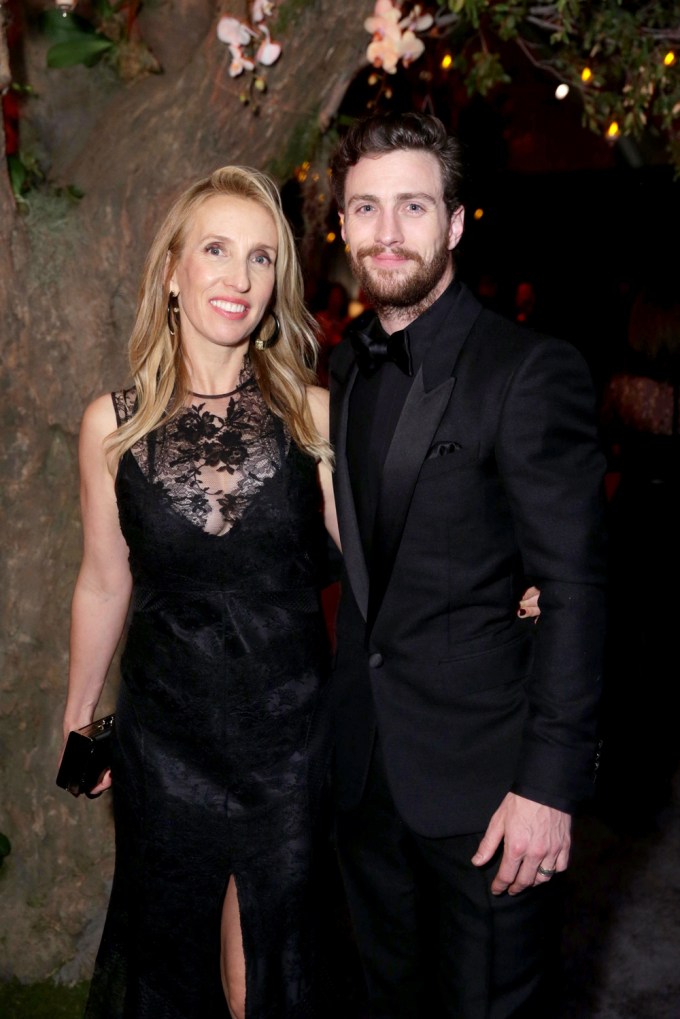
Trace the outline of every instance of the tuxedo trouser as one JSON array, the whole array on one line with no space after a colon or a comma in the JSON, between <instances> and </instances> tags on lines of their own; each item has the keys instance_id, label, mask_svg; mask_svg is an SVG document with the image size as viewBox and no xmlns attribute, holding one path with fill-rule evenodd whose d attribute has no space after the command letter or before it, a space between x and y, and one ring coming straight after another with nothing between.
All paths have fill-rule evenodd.
<instances>
[{"instance_id":1,"label":"tuxedo trouser","mask_svg":"<svg viewBox=\"0 0 680 1019\"><path fill-rule=\"evenodd\" d=\"M558 1013L555 1001L562 908L562 881L559 877L514 896L494 896L489 889L500 862L501 850L487 866L478 869L470 863L483 833L430 839L411 832L397 813L386 780L377 740L362 800L355 809L338 813L336 823L337 848L356 941L366 981L371 1019L550 1019Z\"/></svg>"}]
</instances>

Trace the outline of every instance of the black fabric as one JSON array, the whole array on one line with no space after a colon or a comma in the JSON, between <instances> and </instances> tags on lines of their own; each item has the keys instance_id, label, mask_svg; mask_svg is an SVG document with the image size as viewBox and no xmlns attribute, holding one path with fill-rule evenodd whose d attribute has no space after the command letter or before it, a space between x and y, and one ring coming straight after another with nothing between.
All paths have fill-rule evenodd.
<instances>
[{"instance_id":1,"label":"black fabric","mask_svg":"<svg viewBox=\"0 0 680 1019\"><path fill-rule=\"evenodd\" d=\"M377 723L397 810L411 828L426 837L449 836L482 830L508 790L568 812L593 791L604 628L603 458L596 436L593 384L584 361L571 345L535 334L485 310L463 285L443 296L422 319L445 309L405 398L381 471L369 567L363 550L353 492L368 480L369 469L352 465L347 452L355 388L363 382L348 342L335 347L331 364L331 435L336 451L335 485L346 579L338 612L338 655L333 687L336 780L343 810L359 803ZM540 624L517 618L517 601L530 579L542 589Z\"/></svg>"},{"instance_id":2,"label":"black fabric","mask_svg":"<svg viewBox=\"0 0 680 1019\"><path fill-rule=\"evenodd\" d=\"M363 798L359 806L338 816L336 831L342 872L365 974L371 1019L422 1019L425 1015L445 1019L546 1019L556 1014L560 979L556 964L563 907L563 881L560 877L517 896L494 896L489 890L500 861L500 851L485 867L475 868L470 861L481 839L482 832L447 838L427 839L410 831L397 813L387 783L379 744L376 740Z\"/></svg>"},{"instance_id":3,"label":"black fabric","mask_svg":"<svg viewBox=\"0 0 680 1019\"><path fill-rule=\"evenodd\" d=\"M87 1019L227 1019L219 966L221 909L228 878L236 877L246 958L248 1019L300 1019L317 1015L313 870L320 789L325 768L325 731L319 697L327 659L326 634L318 599L316 551L320 520L316 464L292 443L279 420L268 411L252 378L246 378L237 392L224 398L194 398L184 412L122 456L116 484L121 526L129 546L134 585L132 614L123 659L112 772L116 835L116 869L110 906L87 1010ZM120 419L131 412L134 393L114 395Z\"/></svg>"},{"instance_id":4,"label":"black fabric","mask_svg":"<svg viewBox=\"0 0 680 1019\"><path fill-rule=\"evenodd\" d=\"M374 527L383 467L394 432L412 383L411 376L419 370L432 340L433 330L450 309L460 289L460 284L454 280L436 302L418 319L405 330L394 334L409 350L410 371L406 372L388 357L377 358L371 369L358 375L351 394L347 436L347 458L358 524L367 565L371 565ZM356 322L355 326L348 333L353 350L365 349L365 343L386 351L390 340L373 312L365 312ZM358 337L364 337L364 343L356 341Z\"/></svg>"},{"instance_id":5,"label":"black fabric","mask_svg":"<svg viewBox=\"0 0 680 1019\"><path fill-rule=\"evenodd\" d=\"M364 374L369 376L387 362L393 362L405 375L413 376L412 360L408 335L404 330L399 330L389 334L382 329L380 323L376 321L371 332L365 332L355 328L350 330L350 338L359 367Z\"/></svg>"}]
</instances>

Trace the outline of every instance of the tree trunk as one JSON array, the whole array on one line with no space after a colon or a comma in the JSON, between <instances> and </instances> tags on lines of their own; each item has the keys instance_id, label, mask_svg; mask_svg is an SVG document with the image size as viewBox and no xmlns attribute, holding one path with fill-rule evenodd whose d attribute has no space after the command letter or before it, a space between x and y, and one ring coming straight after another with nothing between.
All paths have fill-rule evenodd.
<instances>
[{"instance_id":1,"label":"tree trunk","mask_svg":"<svg viewBox=\"0 0 680 1019\"><path fill-rule=\"evenodd\" d=\"M69 601L80 557L76 449L79 420L86 404L96 395L126 382L125 350L144 253L171 198L189 182L226 163L281 167L305 158L303 139L326 125L363 57L368 39L362 25L371 5L365 0L288 0L279 11L295 17L277 37L284 47L279 63L267 71L268 92L258 96L259 115L238 100L248 77L229 78L229 51L214 34L218 14L209 0L171 0L144 13L141 29L165 72L124 84L106 67L46 70L46 41L28 25L24 34L23 79L39 94L25 101L21 140L37 154L53 182L81 187L85 196L77 204L63 194L30 192L28 214L18 213L4 168L0 171L0 351L1 430L0 493L4 515L0 699L0 830L10 838L13 850L0 871L0 978L76 980L89 976L103 916L112 869L113 847L109 797L75 800L53 783L61 741L61 719L66 681ZM114 704L115 675L100 706L101 714Z\"/></svg>"}]
</instances>

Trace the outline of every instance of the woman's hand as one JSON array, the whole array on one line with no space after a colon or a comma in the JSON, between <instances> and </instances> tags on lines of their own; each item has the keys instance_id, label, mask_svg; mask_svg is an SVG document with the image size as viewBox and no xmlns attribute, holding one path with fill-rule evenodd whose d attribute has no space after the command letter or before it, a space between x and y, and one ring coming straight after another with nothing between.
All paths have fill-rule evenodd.
<instances>
[{"instance_id":1,"label":"woman's hand","mask_svg":"<svg viewBox=\"0 0 680 1019\"><path fill-rule=\"evenodd\" d=\"M522 618L531 617L535 617L534 622L536 622L541 613L539 605L540 589L534 586L529 586L520 599L517 615Z\"/></svg>"},{"instance_id":2,"label":"woman's hand","mask_svg":"<svg viewBox=\"0 0 680 1019\"><path fill-rule=\"evenodd\" d=\"M112 786L111 769L107 768L100 774L98 783L86 795L90 798L95 798ZM57 766L57 774L60 769L68 737L68 733L71 729L65 730L65 736ZM86 722L81 725L89 724ZM74 794L77 797L79 793Z\"/></svg>"},{"instance_id":3,"label":"woman's hand","mask_svg":"<svg viewBox=\"0 0 680 1019\"><path fill-rule=\"evenodd\" d=\"M108 768L103 771L99 777L99 782L90 792L85 794L90 798L95 798L112 786L111 768Z\"/></svg>"}]
</instances>

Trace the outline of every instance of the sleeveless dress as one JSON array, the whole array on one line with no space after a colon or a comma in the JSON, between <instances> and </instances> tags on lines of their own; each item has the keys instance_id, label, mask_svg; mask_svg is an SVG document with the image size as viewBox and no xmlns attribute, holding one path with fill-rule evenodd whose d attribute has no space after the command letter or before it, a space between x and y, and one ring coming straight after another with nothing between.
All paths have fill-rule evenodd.
<instances>
[{"instance_id":1,"label":"sleeveless dress","mask_svg":"<svg viewBox=\"0 0 680 1019\"><path fill-rule=\"evenodd\" d=\"M315 462L294 444L280 420L269 411L247 366L234 393L216 397L193 396L181 414L137 443L121 459L115 484L121 527L129 547L133 586L131 617L122 661L112 769L117 861L110 903L86 1012L87 1019L229 1019L220 979L220 922L229 875L236 880L246 963L246 1010L248 1019L294 1019L317 1016L313 871L325 753L325 726L319 720L319 691L326 673L327 637L319 602L318 561L321 521ZM135 411L135 390L112 394L119 424Z\"/></svg>"}]
</instances>

